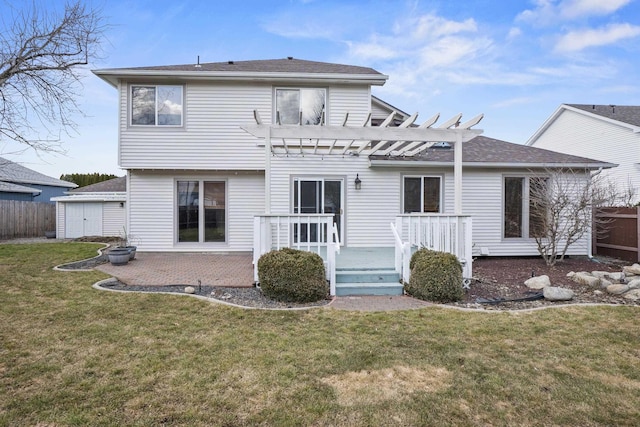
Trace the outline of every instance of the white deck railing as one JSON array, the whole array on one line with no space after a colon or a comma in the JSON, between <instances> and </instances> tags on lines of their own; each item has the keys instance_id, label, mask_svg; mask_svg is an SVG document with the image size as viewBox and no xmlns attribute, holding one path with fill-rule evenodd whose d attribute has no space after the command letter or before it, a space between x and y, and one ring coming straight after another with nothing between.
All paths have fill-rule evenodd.
<instances>
[{"instance_id":1,"label":"white deck railing","mask_svg":"<svg viewBox=\"0 0 640 427\"><path fill-rule=\"evenodd\" d=\"M463 266L463 276L466 280L472 277L472 220L470 216L464 215L434 214L404 214L396 217L395 228L401 243L405 242L413 249L425 248L455 254Z\"/></svg>"},{"instance_id":2,"label":"white deck railing","mask_svg":"<svg viewBox=\"0 0 640 427\"><path fill-rule=\"evenodd\" d=\"M330 259L332 251L334 261L331 265L327 259L327 273L329 277L333 267L333 279L329 278L335 282L335 250L334 242L337 237L337 228L334 232L333 214L265 214L254 217L253 257L254 273L254 281L259 281L257 267L260 256L272 250L277 250L286 247L315 252L322 256L326 247L326 257ZM331 251L329 246L334 246ZM340 243L338 240L338 249Z\"/></svg>"},{"instance_id":3,"label":"white deck railing","mask_svg":"<svg viewBox=\"0 0 640 427\"><path fill-rule=\"evenodd\" d=\"M403 283L408 283L410 278L410 270L409 266L411 255L411 245L407 242L403 242L394 223L390 224L394 236L395 246L395 271L401 276Z\"/></svg>"}]
</instances>

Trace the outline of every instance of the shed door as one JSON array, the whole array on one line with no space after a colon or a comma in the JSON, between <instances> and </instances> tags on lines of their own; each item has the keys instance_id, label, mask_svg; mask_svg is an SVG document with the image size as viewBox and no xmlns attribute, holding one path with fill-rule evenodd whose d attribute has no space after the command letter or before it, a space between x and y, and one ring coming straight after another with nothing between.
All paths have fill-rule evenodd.
<instances>
[{"instance_id":1,"label":"shed door","mask_svg":"<svg viewBox=\"0 0 640 427\"><path fill-rule=\"evenodd\" d=\"M65 209L65 238L75 238L85 236L102 236L102 203L67 203Z\"/></svg>"},{"instance_id":2,"label":"shed door","mask_svg":"<svg viewBox=\"0 0 640 427\"><path fill-rule=\"evenodd\" d=\"M84 236L102 236L102 203L84 203Z\"/></svg>"}]
</instances>

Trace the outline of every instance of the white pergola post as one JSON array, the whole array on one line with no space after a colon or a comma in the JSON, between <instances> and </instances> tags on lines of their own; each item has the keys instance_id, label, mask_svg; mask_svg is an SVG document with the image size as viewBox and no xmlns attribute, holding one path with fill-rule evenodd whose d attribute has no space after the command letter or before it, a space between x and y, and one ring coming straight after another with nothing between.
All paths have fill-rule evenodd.
<instances>
[{"instance_id":1,"label":"white pergola post","mask_svg":"<svg viewBox=\"0 0 640 427\"><path fill-rule=\"evenodd\" d=\"M454 145L454 193L455 197L454 206L454 215L462 215L462 136L459 132L456 136L456 141Z\"/></svg>"}]
</instances>

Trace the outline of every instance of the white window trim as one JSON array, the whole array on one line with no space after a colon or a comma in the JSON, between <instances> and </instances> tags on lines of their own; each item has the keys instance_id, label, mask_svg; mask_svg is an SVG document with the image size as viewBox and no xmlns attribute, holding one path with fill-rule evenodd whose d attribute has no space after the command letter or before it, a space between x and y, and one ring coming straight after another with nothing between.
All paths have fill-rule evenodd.
<instances>
[{"instance_id":1,"label":"white window trim","mask_svg":"<svg viewBox=\"0 0 640 427\"><path fill-rule=\"evenodd\" d=\"M222 247L227 248L229 245L229 180L226 178L215 177L211 178L193 177L181 177L174 178L173 187L174 200L173 204L174 218L174 246L201 248L205 247L218 248ZM225 238L224 242L204 242L204 192L202 191L205 182L225 183ZM179 242L179 217L178 194L178 181L198 181L199 185L198 204L199 207L198 242Z\"/></svg>"},{"instance_id":2,"label":"white window trim","mask_svg":"<svg viewBox=\"0 0 640 427\"><path fill-rule=\"evenodd\" d=\"M401 176L401 198L400 213L405 215L405 178L421 178L421 182L420 201L421 211L424 207L424 178L439 178L440 183L439 200L439 210L437 213L444 213L444 175L440 174L407 174ZM435 213L433 212L422 212L418 212L422 214Z\"/></svg>"},{"instance_id":3,"label":"white window trim","mask_svg":"<svg viewBox=\"0 0 640 427\"><path fill-rule=\"evenodd\" d=\"M129 102L128 103L128 123L130 127L137 128L180 128L184 128L185 124L185 84L156 84L134 83L129 84L128 95ZM158 122L157 95L157 87L170 87L172 86L181 88L181 100L182 104L181 119L181 125L159 125ZM156 90L155 122L155 124L133 124L133 87L154 87Z\"/></svg>"},{"instance_id":4,"label":"white window trim","mask_svg":"<svg viewBox=\"0 0 640 427\"><path fill-rule=\"evenodd\" d=\"M322 90L325 92L324 117L324 122L320 125L324 125L328 123L329 111L329 88L320 86L274 86L272 96L272 123L276 125L277 113L277 90L292 90L311 89Z\"/></svg>"}]
</instances>

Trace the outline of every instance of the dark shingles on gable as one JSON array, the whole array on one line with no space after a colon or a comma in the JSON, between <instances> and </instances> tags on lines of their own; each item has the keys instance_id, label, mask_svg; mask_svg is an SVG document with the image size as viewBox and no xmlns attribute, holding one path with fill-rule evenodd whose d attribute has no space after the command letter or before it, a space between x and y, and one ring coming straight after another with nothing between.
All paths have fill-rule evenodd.
<instances>
[{"instance_id":1,"label":"dark shingles on gable","mask_svg":"<svg viewBox=\"0 0 640 427\"><path fill-rule=\"evenodd\" d=\"M566 105L591 113L615 120L635 126L640 126L640 106L629 106L607 105L583 104L566 104Z\"/></svg>"},{"instance_id":2,"label":"dark shingles on gable","mask_svg":"<svg viewBox=\"0 0 640 427\"><path fill-rule=\"evenodd\" d=\"M85 186L77 188L71 191L71 193L81 193L112 192L126 192L126 177L120 177L108 180Z\"/></svg>"},{"instance_id":3,"label":"dark shingles on gable","mask_svg":"<svg viewBox=\"0 0 640 427\"><path fill-rule=\"evenodd\" d=\"M383 75L373 68L340 64L286 58L284 59L259 60L218 62L212 63L190 64L158 66L140 67L126 68L132 70L165 71L220 72L245 72L268 73L307 73L330 74L360 74Z\"/></svg>"}]
</instances>

